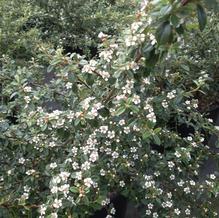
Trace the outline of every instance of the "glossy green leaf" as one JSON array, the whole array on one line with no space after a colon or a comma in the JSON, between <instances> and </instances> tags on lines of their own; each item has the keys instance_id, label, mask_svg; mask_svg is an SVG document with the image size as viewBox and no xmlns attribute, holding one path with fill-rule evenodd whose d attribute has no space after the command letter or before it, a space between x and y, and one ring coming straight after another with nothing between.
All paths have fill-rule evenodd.
<instances>
[{"instance_id":1,"label":"glossy green leaf","mask_svg":"<svg viewBox=\"0 0 219 218\"><path fill-rule=\"evenodd\" d=\"M167 22L163 22L158 28L156 34L156 38L159 44L165 44L169 43L173 40L173 36L172 27L169 22L170 21L165 21Z\"/></svg>"},{"instance_id":2,"label":"glossy green leaf","mask_svg":"<svg viewBox=\"0 0 219 218\"><path fill-rule=\"evenodd\" d=\"M202 31L203 31L207 23L207 16L205 11L203 7L199 4L197 4L197 12L199 25L199 29Z\"/></svg>"}]
</instances>

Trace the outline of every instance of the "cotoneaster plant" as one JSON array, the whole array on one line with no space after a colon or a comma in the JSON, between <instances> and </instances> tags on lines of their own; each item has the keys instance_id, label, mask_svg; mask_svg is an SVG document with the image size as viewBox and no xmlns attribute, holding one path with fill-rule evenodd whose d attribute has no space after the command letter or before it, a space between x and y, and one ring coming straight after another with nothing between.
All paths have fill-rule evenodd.
<instances>
[{"instance_id":1,"label":"cotoneaster plant","mask_svg":"<svg viewBox=\"0 0 219 218\"><path fill-rule=\"evenodd\" d=\"M206 22L205 11L199 2L167 1L145 1L132 24L123 34L121 38L112 38L104 33L100 33L99 57L91 60L77 54L63 55L62 49L51 50L41 47L41 56L36 60L32 60L26 68L15 67L6 57L2 60L1 78L2 82L1 131L0 136L1 148L1 212L4 217L46 217L50 218L61 217L86 218L102 207L106 207L109 213L107 218L113 217L115 213L114 207L110 202L111 193L120 193L138 205L142 217L218 217L214 204L218 196L218 179L216 174L207 175L205 181L200 181L199 175L203 161L207 158L218 158L218 154L212 152L207 144L206 135L219 133L210 120L206 119L198 110L198 103L192 92L204 89L208 81L208 76L200 75L200 79L190 86L180 85L168 78L168 69L163 72L156 71L158 65L163 63L179 40L183 38L183 31L189 22L194 21L193 12L197 8L200 30L204 28ZM45 67L41 65L42 61L50 63L46 71L53 73L53 78L45 84ZM189 128L187 133L179 131L182 124ZM15 121L11 119L12 111L16 117Z\"/></svg>"}]
</instances>

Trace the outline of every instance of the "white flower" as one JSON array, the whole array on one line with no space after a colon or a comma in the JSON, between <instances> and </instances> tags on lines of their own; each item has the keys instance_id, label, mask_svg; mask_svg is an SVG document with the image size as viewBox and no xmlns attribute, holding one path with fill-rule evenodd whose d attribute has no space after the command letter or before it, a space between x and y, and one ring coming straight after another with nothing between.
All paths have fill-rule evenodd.
<instances>
[{"instance_id":1,"label":"white flower","mask_svg":"<svg viewBox=\"0 0 219 218\"><path fill-rule=\"evenodd\" d=\"M67 180L70 175L70 173L68 172L62 172L59 174L59 178L60 177L62 181L67 181Z\"/></svg>"},{"instance_id":2,"label":"white flower","mask_svg":"<svg viewBox=\"0 0 219 218\"><path fill-rule=\"evenodd\" d=\"M59 184L61 181L60 177L58 176L54 177L52 180L52 184Z\"/></svg>"},{"instance_id":3,"label":"white flower","mask_svg":"<svg viewBox=\"0 0 219 218\"><path fill-rule=\"evenodd\" d=\"M90 168L90 162L87 161L83 163L81 167L81 169L85 171L85 170L89 170Z\"/></svg>"},{"instance_id":4,"label":"white flower","mask_svg":"<svg viewBox=\"0 0 219 218\"><path fill-rule=\"evenodd\" d=\"M59 191L65 193L63 194L67 194L69 191L70 185L69 184L66 184L62 185L60 188L59 186Z\"/></svg>"},{"instance_id":5,"label":"white flower","mask_svg":"<svg viewBox=\"0 0 219 218\"><path fill-rule=\"evenodd\" d=\"M150 79L148 78L144 78L143 81L144 84L149 85L150 83Z\"/></svg>"},{"instance_id":6,"label":"white flower","mask_svg":"<svg viewBox=\"0 0 219 218\"><path fill-rule=\"evenodd\" d=\"M29 170L25 173L28 175L31 175L35 173L36 171L33 169Z\"/></svg>"},{"instance_id":7,"label":"white flower","mask_svg":"<svg viewBox=\"0 0 219 218\"><path fill-rule=\"evenodd\" d=\"M213 180L217 178L216 177L214 174L210 174L210 178Z\"/></svg>"},{"instance_id":8,"label":"white flower","mask_svg":"<svg viewBox=\"0 0 219 218\"><path fill-rule=\"evenodd\" d=\"M110 138L111 139L115 137L115 131L108 131L108 138Z\"/></svg>"},{"instance_id":9,"label":"white flower","mask_svg":"<svg viewBox=\"0 0 219 218\"><path fill-rule=\"evenodd\" d=\"M130 127L124 127L124 133L126 134L130 133Z\"/></svg>"},{"instance_id":10,"label":"white flower","mask_svg":"<svg viewBox=\"0 0 219 218\"><path fill-rule=\"evenodd\" d=\"M177 207L175 210L174 208L174 213L178 215L181 213L179 209Z\"/></svg>"},{"instance_id":11,"label":"white flower","mask_svg":"<svg viewBox=\"0 0 219 218\"><path fill-rule=\"evenodd\" d=\"M194 139L190 136L188 136L187 139L188 141L192 141Z\"/></svg>"},{"instance_id":12,"label":"white flower","mask_svg":"<svg viewBox=\"0 0 219 218\"><path fill-rule=\"evenodd\" d=\"M55 169L57 166L58 165L54 162L55 163L52 163L48 166L52 169Z\"/></svg>"},{"instance_id":13,"label":"white flower","mask_svg":"<svg viewBox=\"0 0 219 218\"><path fill-rule=\"evenodd\" d=\"M215 129L219 131L219 126L215 126Z\"/></svg>"},{"instance_id":14,"label":"white flower","mask_svg":"<svg viewBox=\"0 0 219 218\"><path fill-rule=\"evenodd\" d=\"M149 209L153 209L154 205L151 203L150 203L147 205Z\"/></svg>"},{"instance_id":15,"label":"white flower","mask_svg":"<svg viewBox=\"0 0 219 218\"><path fill-rule=\"evenodd\" d=\"M23 193L21 196L22 201L23 200L27 200L29 197L29 193Z\"/></svg>"},{"instance_id":16,"label":"white flower","mask_svg":"<svg viewBox=\"0 0 219 218\"><path fill-rule=\"evenodd\" d=\"M134 33L138 30L140 26L142 26L143 23L141 22L136 22L132 23L131 27L131 31Z\"/></svg>"},{"instance_id":17,"label":"white flower","mask_svg":"<svg viewBox=\"0 0 219 218\"><path fill-rule=\"evenodd\" d=\"M113 208L115 207L111 208L110 213L114 215L116 212L115 208Z\"/></svg>"},{"instance_id":18,"label":"white flower","mask_svg":"<svg viewBox=\"0 0 219 218\"><path fill-rule=\"evenodd\" d=\"M173 204L172 201L166 201L166 207L171 208Z\"/></svg>"},{"instance_id":19,"label":"white flower","mask_svg":"<svg viewBox=\"0 0 219 218\"><path fill-rule=\"evenodd\" d=\"M167 96L168 99L172 99L175 98L175 92L176 94L175 90L173 91L168 93Z\"/></svg>"},{"instance_id":20,"label":"white flower","mask_svg":"<svg viewBox=\"0 0 219 218\"><path fill-rule=\"evenodd\" d=\"M137 37L134 37L130 36L125 39L125 43L127 47L134 46L136 45Z\"/></svg>"},{"instance_id":21,"label":"white flower","mask_svg":"<svg viewBox=\"0 0 219 218\"><path fill-rule=\"evenodd\" d=\"M177 183L178 185L178 186L182 187L183 186L185 182L183 180L179 180L181 181Z\"/></svg>"},{"instance_id":22,"label":"white flower","mask_svg":"<svg viewBox=\"0 0 219 218\"><path fill-rule=\"evenodd\" d=\"M32 91L32 88L29 86L27 86L23 88L24 92L26 92L27 93Z\"/></svg>"},{"instance_id":23,"label":"white flower","mask_svg":"<svg viewBox=\"0 0 219 218\"><path fill-rule=\"evenodd\" d=\"M195 181L191 180L190 183L191 186L195 186L196 182L195 184Z\"/></svg>"},{"instance_id":24,"label":"white flower","mask_svg":"<svg viewBox=\"0 0 219 218\"><path fill-rule=\"evenodd\" d=\"M191 212L190 209L187 208L185 211L186 216L187 215L190 215Z\"/></svg>"},{"instance_id":25,"label":"white flower","mask_svg":"<svg viewBox=\"0 0 219 218\"><path fill-rule=\"evenodd\" d=\"M66 84L66 88L69 89L73 88L72 87L72 83L71 82L67 82Z\"/></svg>"},{"instance_id":26,"label":"white flower","mask_svg":"<svg viewBox=\"0 0 219 218\"><path fill-rule=\"evenodd\" d=\"M170 177L170 180L174 180L175 179L175 175L172 174Z\"/></svg>"},{"instance_id":27,"label":"white flower","mask_svg":"<svg viewBox=\"0 0 219 218\"><path fill-rule=\"evenodd\" d=\"M146 215L150 215L151 214L151 210L146 210Z\"/></svg>"},{"instance_id":28,"label":"white flower","mask_svg":"<svg viewBox=\"0 0 219 218\"><path fill-rule=\"evenodd\" d=\"M154 35L153 34L149 34L149 37L151 41L151 44L154 45L158 42L157 41Z\"/></svg>"},{"instance_id":29,"label":"white flower","mask_svg":"<svg viewBox=\"0 0 219 218\"><path fill-rule=\"evenodd\" d=\"M166 100L163 100L162 102L162 106L165 108L169 107L168 106L168 104Z\"/></svg>"},{"instance_id":30,"label":"white flower","mask_svg":"<svg viewBox=\"0 0 219 218\"><path fill-rule=\"evenodd\" d=\"M91 60L89 63L89 64L84 65L82 69L82 73L88 73L92 74L94 70L95 72L97 63L95 60Z\"/></svg>"},{"instance_id":31,"label":"white flower","mask_svg":"<svg viewBox=\"0 0 219 218\"><path fill-rule=\"evenodd\" d=\"M51 190L52 191L50 192L54 194L58 192L58 187L56 186L52 186Z\"/></svg>"},{"instance_id":32,"label":"white flower","mask_svg":"<svg viewBox=\"0 0 219 218\"><path fill-rule=\"evenodd\" d=\"M168 192L167 195L168 198L172 198L172 193L170 192Z\"/></svg>"},{"instance_id":33,"label":"white flower","mask_svg":"<svg viewBox=\"0 0 219 218\"><path fill-rule=\"evenodd\" d=\"M156 116L154 112L150 112L150 113L146 115L147 119L151 121L152 122L156 123Z\"/></svg>"},{"instance_id":34,"label":"white flower","mask_svg":"<svg viewBox=\"0 0 219 218\"><path fill-rule=\"evenodd\" d=\"M139 65L135 62L133 61L129 63L128 63L126 67L127 70L132 69L134 71L138 70L139 69Z\"/></svg>"},{"instance_id":35,"label":"white flower","mask_svg":"<svg viewBox=\"0 0 219 218\"><path fill-rule=\"evenodd\" d=\"M41 215L45 215L46 209L47 209L45 205L44 204L40 206L39 211Z\"/></svg>"},{"instance_id":36,"label":"white flower","mask_svg":"<svg viewBox=\"0 0 219 218\"><path fill-rule=\"evenodd\" d=\"M119 184L122 188L123 187L125 186L125 182L124 181L120 181Z\"/></svg>"},{"instance_id":37,"label":"white flower","mask_svg":"<svg viewBox=\"0 0 219 218\"><path fill-rule=\"evenodd\" d=\"M108 130L108 126L102 126L98 129L100 129L100 132L105 134L105 132L106 134Z\"/></svg>"},{"instance_id":38,"label":"white flower","mask_svg":"<svg viewBox=\"0 0 219 218\"><path fill-rule=\"evenodd\" d=\"M95 162L98 158L98 152L94 151L95 152L92 152L89 159L91 162Z\"/></svg>"},{"instance_id":39,"label":"white flower","mask_svg":"<svg viewBox=\"0 0 219 218\"><path fill-rule=\"evenodd\" d=\"M103 39L108 37L108 35L103 33L104 32L100 32L98 35L98 38Z\"/></svg>"},{"instance_id":40,"label":"white flower","mask_svg":"<svg viewBox=\"0 0 219 218\"><path fill-rule=\"evenodd\" d=\"M187 187L185 189L184 187L184 191L186 194L190 193L190 189L191 188Z\"/></svg>"},{"instance_id":41,"label":"white flower","mask_svg":"<svg viewBox=\"0 0 219 218\"><path fill-rule=\"evenodd\" d=\"M134 95L132 100L135 105L136 103L136 105L140 103L141 101L139 96L135 94L136 95Z\"/></svg>"},{"instance_id":42,"label":"white flower","mask_svg":"<svg viewBox=\"0 0 219 218\"><path fill-rule=\"evenodd\" d=\"M61 207L62 205L62 200L60 199L55 199L53 203L53 207L57 209Z\"/></svg>"},{"instance_id":43,"label":"white flower","mask_svg":"<svg viewBox=\"0 0 219 218\"><path fill-rule=\"evenodd\" d=\"M73 147L71 151L72 151L73 155L77 155L78 148L77 147Z\"/></svg>"},{"instance_id":44,"label":"white flower","mask_svg":"<svg viewBox=\"0 0 219 218\"><path fill-rule=\"evenodd\" d=\"M52 213L51 216L51 218L58 218L58 217L57 213Z\"/></svg>"},{"instance_id":45,"label":"white flower","mask_svg":"<svg viewBox=\"0 0 219 218\"><path fill-rule=\"evenodd\" d=\"M112 154L112 157L115 159L119 157L119 156L118 152L114 151Z\"/></svg>"},{"instance_id":46,"label":"white flower","mask_svg":"<svg viewBox=\"0 0 219 218\"><path fill-rule=\"evenodd\" d=\"M25 160L23 157L21 159L20 157L18 161L20 164L24 164Z\"/></svg>"},{"instance_id":47,"label":"white flower","mask_svg":"<svg viewBox=\"0 0 219 218\"><path fill-rule=\"evenodd\" d=\"M100 175L103 176L107 175L106 174L105 170L101 169L100 171Z\"/></svg>"},{"instance_id":48,"label":"white flower","mask_svg":"<svg viewBox=\"0 0 219 218\"><path fill-rule=\"evenodd\" d=\"M158 215L155 211L153 214L153 218L158 218Z\"/></svg>"},{"instance_id":49,"label":"white flower","mask_svg":"<svg viewBox=\"0 0 219 218\"><path fill-rule=\"evenodd\" d=\"M101 52L100 51L99 57L108 62L110 62L111 58L112 60L113 51L111 50L107 50L109 51L105 50Z\"/></svg>"},{"instance_id":50,"label":"white flower","mask_svg":"<svg viewBox=\"0 0 219 218\"><path fill-rule=\"evenodd\" d=\"M29 104L31 100L29 96L24 96L24 99L27 104Z\"/></svg>"},{"instance_id":51,"label":"white flower","mask_svg":"<svg viewBox=\"0 0 219 218\"><path fill-rule=\"evenodd\" d=\"M82 172L80 171L75 173L77 174L75 176L77 180L81 180L82 178Z\"/></svg>"},{"instance_id":52,"label":"white flower","mask_svg":"<svg viewBox=\"0 0 219 218\"><path fill-rule=\"evenodd\" d=\"M174 162L170 161L168 163L168 167L171 168L173 168L175 166Z\"/></svg>"},{"instance_id":53,"label":"white flower","mask_svg":"<svg viewBox=\"0 0 219 218\"><path fill-rule=\"evenodd\" d=\"M99 73L103 78L105 81L108 81L109 77L110 79L110 74L106 71L99 71Z\"/></svg>"},{"instance_id":54,"label":"white flower","mask_svg":"<svg viewBox=\"0 0 219 218\"><path fill-rule=\"evenodd\" d=\"M155 182L153 181L146 181L144 185L146 189L147 188L151 188L150 187L154 186Z\"/></svg>"},{"instance_id":55,"label":"white flower","mask_svg":"<svg viewBox=\"0 0 219 218\"><path fill-rule=\"evenodd\" d=\"M175 155L178 159L179 158L181 157L181 154L177 151L176 150Z\"/></svg>"},{"instance_id":56,"label":"white flower","mask_svg":"<svg viewBox=\"0 0 219 218\"><path fill-rule=\"evenodd\" d=\"M89 189L93 184L93 180L90 178L85 178L84 181L85 187L86 185Z\"/></svg>"},{"instance_id":57,"label":"white flower","mask_svg":"<svg viewBox=\"0 0 219 218\"><path fill-rule=\"evenodd\" d=\"M75 170L79 168L79 166L77 162L73 162L72 164L72 168Z\"/></svg>"},{"instance_id":58,"label":"white flower","mask_svg":"<svg viewBox=\"0 0 219 218\"><path fill-rule=\"evenodd\" d=\"M122 125L120 126L125 125L125 120L123 119L119 121L119 125Z\"/></svg>"}]
</instances>

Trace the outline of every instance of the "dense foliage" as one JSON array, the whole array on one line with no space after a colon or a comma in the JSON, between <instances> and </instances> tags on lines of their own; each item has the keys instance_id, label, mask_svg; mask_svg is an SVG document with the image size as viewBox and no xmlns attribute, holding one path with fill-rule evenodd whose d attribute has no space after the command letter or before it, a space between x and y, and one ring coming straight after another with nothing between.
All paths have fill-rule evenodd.
<instances>
[{"instance_id":1,"label":"dense foliage","mask_svg":"<svg viewBox=\"0 0 219 218\"><path fill-rule=\"evenodd\" d=\"M42 43L52 43L53 47L61 46L65 48L66 52L78 51L87 55L95 55L96 53L99 32L104 32L113 35L119 34L119 30L129 23L134 14L137 0L115 1L103 0L105 1L85 0L70 1L68 0L55 0L57 1L41 0L32 1L26 0L13 0L9 2L5 0L0 0L0 12L1 16L0 25L1 29L0 36L0 55L5 54L11 55L15 58L27 58L35 55L36 49L35 47Z\"/></svg>"},{"instance_id":2,"label":"dense foliage","mask_svg":"<svg viewBox=\"0 0 219 218\"><path fill-rule=\"evenodd\" d=\"M113 217L115 210L109 199L111 193L121 193L137 205L142 217L204 217L218 217L217 209L214 203L218 199L219 185L217 174L206 175L206 179L200 180L201 167L206 159L211 158L218 160L218 154L213 152L206 143L210 134L218 134L218 129L214 127L212 120L208 119L201 112L203 95L214 92L217 97L218 37L218 29L214 28L218 23L217 15L212 12L206 30L206 13L202 1L145 1L129 26L115 37L102 32L98 33L92 32L92 41L95 34L99 36L98 56L89 60L84 56L76 53L68 54L61 48L56 48L54 40L48 45L40 38L28 37L23 41L36 49L20 66L13 55L3 55L1 59L1 67L0 76L1 80L2 102L0 113L1 172L0 189L0 211L3 217L75 217L88 217L96 210L108 205L109 214L107 218ZM7 54L11 53L15 47L6 49ZM11 31L16 38L21 36L15 32ZM38 35L40 30L34 28Z\"/></svg>"}]
</instances>

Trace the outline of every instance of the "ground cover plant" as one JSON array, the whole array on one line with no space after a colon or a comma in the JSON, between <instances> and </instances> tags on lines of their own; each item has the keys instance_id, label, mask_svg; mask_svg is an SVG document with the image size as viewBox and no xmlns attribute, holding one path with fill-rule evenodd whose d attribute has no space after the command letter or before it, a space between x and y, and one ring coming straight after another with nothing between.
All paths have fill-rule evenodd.
<instances>
[{"instance_id":1,"label":"ground cover plant","mask_svg":"<svg viewBox=\"0 0 219 218\"><path fill-rule=\"evenodd\" d=\"M217 217L218 215L214 202L218 200L219 185L217 172L207 175L204 181L198 178L204 161L209 158L218 159L218 154L212 151L207 144L208 135L218 135L218 128L200 112L200 100L209 90L213 93L214 87L218 87L215 78L218 60L216 54L209 59L208 53L215 53L217 34L213 35L210 25L205 33L207 18L206 1L144 1L130 26L122 31L119 37L109 35L104 32L98 34L99 42L97 55L91 59L76 53L65 54L64 49L42 43L38 46L33 58L29 58L19 66L12 56L2 55L1 60L1 103L0 138L1 148L0 212L2 217L46 217L51 218L60 217L85 218L91 216L95 211L105 207L108 212L107 218L116 216L115 206L110 202L110 197L117 192L135 203L142 217ZM196 33L209 39L208 46L215 44L205 56L196 53L195 44L191 43ZM216 12L209 12L212 16L211 24L217 23ZM45 78L48 73L53 75L51 79ZM188 131L181 131L183 125ZM188 61L195 57L198 61Z\"/></svg>"}]
</instances>

